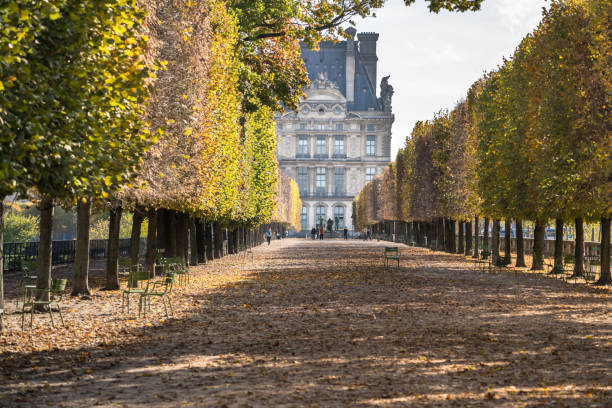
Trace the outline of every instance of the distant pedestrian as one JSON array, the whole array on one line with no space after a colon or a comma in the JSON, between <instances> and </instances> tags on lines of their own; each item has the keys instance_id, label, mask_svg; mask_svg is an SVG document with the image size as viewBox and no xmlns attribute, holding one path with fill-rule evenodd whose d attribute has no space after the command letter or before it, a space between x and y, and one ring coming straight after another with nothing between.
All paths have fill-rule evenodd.
<instances>
[{"instance_id":1,"label":"distant pedestrian","mask_svg":"<svg viewBox=\"0 0 612 408\"><path fill-rule=\"evenodd\" d=\"M322 226L319 231L319 239L322 240L324 239L324 230Z\"/></svg>"},{"instance_id":2,"label":"distant pedestrian","mask_svg":"<svg viewBox=\"0 0 612 408\"><path fill-rule=\"evenodd\" d=\"M312 240L315 240L316 238L316 229L313 227L311 230L311 236Z\"/></svg>"},{"instance_id":3,"label":"distant pedestrian","mask_svg":"<svg viewBox=\"0 0 612 408\"><path fill-rule=\"evenodd\" d=\"M269 247L270 243L271 245L272 232L270 228L269 228L266 234L266 239Z\"/></svg>"},{"instance_id":4,"label":"distant pedestrian","mask_svg":"<svg viewBox=\"0 0 612 408\"><path fill-rule=\"evenodd\" d=\"M367 240L371 240L371 232L369 228L367 230Z\"/></svg>"},{"instance_id":5,"label":"distant pedestrian","mask_svg":"<svg viewBox=\"0 0 612 408\"><path fill-rule=\"evenodd\" d=\"M348 229L345 227L343 231L344 235L344 239L347 240L348 238Z\"/></svg>"}]
</instances>

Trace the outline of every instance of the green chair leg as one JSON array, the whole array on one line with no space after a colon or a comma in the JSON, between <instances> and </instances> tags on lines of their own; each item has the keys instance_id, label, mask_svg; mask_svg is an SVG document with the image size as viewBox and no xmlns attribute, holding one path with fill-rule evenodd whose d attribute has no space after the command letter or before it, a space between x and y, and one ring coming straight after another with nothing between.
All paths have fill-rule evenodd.
<instances>
[{"instance_id":1,"label":"green chair leg","mask_svg":"<svg viewBox=\"0 0 612 408\"><path fill-rule=\"evenodd\" d=\"M59 312L61 323L62 321L62 326L65 327L65 323L63 319L63 317L60 306L59 305L58 303L58 314Z\"/></svg>"},{"instance_id":2,"label":"green chair leg","mask_svg":"<svg viewBox=\"0 0 612 408\"><path fill-rule=\"evenodd\" d=\"M168 295L166 295L167 299L168 299L168 303L170 307L171 315L173 315L173 308L171 302L171 301Z\"/></svg>"},{"instance_id":3,"label":"green chair leg","mask_svg":"<svg viewBox=\"0 0 612 408\"><path fill-rule=\"evenodd\" d=\"M164 307L166 317L168 317L168 312L164 296L160 297L162 298L162 302Z\"/></svg>"},{"instance_id":4,"label":"green chair leg","mask_svg":"<svg viewBox=\"0 0 612 408\"><path fill-rule=\"evenodd\" d=\"M51 305L48 305L48 309L50 317L51 323L52 323L52 327L55 328L54 323L52 311Z\"/></svg>"}]
</instances>

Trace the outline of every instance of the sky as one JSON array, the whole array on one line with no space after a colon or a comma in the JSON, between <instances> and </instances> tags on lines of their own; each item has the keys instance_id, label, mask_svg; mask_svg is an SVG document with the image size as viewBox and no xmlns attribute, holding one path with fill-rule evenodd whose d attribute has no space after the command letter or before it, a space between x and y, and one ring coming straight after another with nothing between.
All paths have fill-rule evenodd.
<instances>
[{"instance_id":1,"label":"sky","mask_svg":"<svg viewBox=\"0 0 612 408\"><path fill-rule=\"evenodd\" d=\"M547 6L547 0L485 0L480 11L464 13L441 12L437 15L427 10L425 0L418 0L411 7L406 7L402 0L387 0L385 7L376 11L376 17L356 21L356 29L360 32L376 32L380 34L378 45L378 94L380 81L383 76L391 75L389 82L394 88L392 105L395 118L392 142L392 160L418 120L432 119L434 113L442 109L452 109L458 101L464 99L470 86L486 72L493 70L502 62L504 57L510 57L523 37L536 28L541 18L542 8Z\"/></svg>"}]
</instances>

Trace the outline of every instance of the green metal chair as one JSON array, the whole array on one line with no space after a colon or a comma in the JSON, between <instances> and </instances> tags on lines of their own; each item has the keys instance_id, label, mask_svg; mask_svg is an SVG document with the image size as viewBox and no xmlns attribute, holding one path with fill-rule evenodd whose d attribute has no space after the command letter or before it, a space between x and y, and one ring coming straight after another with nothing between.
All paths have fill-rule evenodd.
<instances>
[{"instance_id":1,"label":"green metal chair","mask_svg":"<svg viewBox=\"0 0 612 408\"><path fill-rule=\"evenodd\" d=\"M397 261L397 265L399 269L400 263L400 259L399 248L397 247L384 247L384 252L383 256L384 256L385 267L389 268L389 262L390 260Z\"/></svg>"},{"instance_id":2,"label":"green metal chair","mask_svg":"<svg viewBox=\"0 0 612 408\"><path fill-rule=\"evenodd\" d=\"M154 275L157 276L161 276L165 274L168 266L167 259L165 256L164 252L158 252L155 256L154 271Z\"/></svg>"},{"instance_id":3,"label":"green metal chair","mask_svg":"<svg viewBox=\"0 0 612 408\"><path fill-rule=\"evenodd\" d=\"M53 312L53 306L56 306L63 326L65 325L59 303L63 298L66 289L67 279L53 279L50 289L28 288L26 291L26 297L22 306L22 331L24 327L25 314L29 312L31 316L30 325L32 328L34 312L37 306L45 307L49 314L53 328L54 327Z\"/></svg>"},{"instance_id":4,"label":"green metal chair","mask_svg":"<svg viewBox=\"0 0 612 408\"><path fill-rule=\"evenodd\" d=\"M428 245L429 249L435 251L437 246L437 240L433 240L432 238L432 240L428 242Z\"/></svg>"},{"instance_id":5,"label":"green metal chair","mask_svg":"<svg viewBox=\"0 0 612 408\"><path fill-rule=\"evenodd\" d=\"M22 274L18 294L15 301L15 307L18 308L19 298L22 297L25 303L26 293L27 291L36 288L38 263L37 260L24 260L21 264L21 268Z\"/></svg>"},{"instance_id":6,"label":"green metal chair","mask_svg":"<svg viewBox=\"0 0 612 408\"><path fill-rule=\"evenodd\" d=\"M181 257L173 257L171 258L167 258L167 265L168 263L166 274L172 273L178 276L179 284L185 284L186 287L189 283L190 274L189 272L189 268L184 266Z\"/></svg>"},{"instance_id":7,"label":"green metal chair","mask_svg":"<svg viewBox=\"0 0 612 408\"><path fill-rule=\"evenodd\" d=\"M132 267L132 265L131 258L119 258L118 261L118 274L121 275L129 275L131 271Z\"/></svg>"},{"instance_id":8,"label":"green metal chair","mask_svg":"<svg viewBox=\"0 0 612 408\"><path fill-rule=\"evenodd\" d=\"M153 281L149 281L145 290L140 296L139 303L139 318L142 311L144 317L148 308L150 311L151 299L153 297L160 297L163 303L166 316L168 318L168 309L166 304L166 300L170 308L170 315L173 315L173 309L169 295L170 295L175 279L175 274L169 271L162 280Z\"/></svg>"},{"instance_id":9,"label":"green metal chair","mask_svg":"<svg viewBox=\"0 0 612 408\"><path fill-rule=\"evenodd\" d=\"M489 273L491 270L491 263L490 261L491 253L488 249L483 249L480 253L479 258L476 259L475 262L476 269L479 271L486 272L488 268Z\"/></svg>"},{"instance_id":10,"label":"green metal chair","mask_svg":"<svg viewBox=\"0 0 612 408\"><path fill-rule=\"evenodd\" d=\"M149 273L137 267L131 271L128 281L128 287L123 291L122 298L122 314L124 311L124 306L127 302L127 310L129 314L130 294L137 294L142 295L145 291L148 286L150 279Z\"/></svg>"}]
</instances>

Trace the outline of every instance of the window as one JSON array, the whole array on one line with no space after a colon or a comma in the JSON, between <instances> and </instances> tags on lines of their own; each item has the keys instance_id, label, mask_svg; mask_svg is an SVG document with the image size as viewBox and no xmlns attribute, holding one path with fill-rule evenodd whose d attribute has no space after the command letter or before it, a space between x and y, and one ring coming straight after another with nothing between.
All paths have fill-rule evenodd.
<instances>
[{"instance_id":1,"label":"window","mask_svg":"<svg viewBox=\"0 0 612 408\"><path fill-rule=\"evenodd\" d=\"M372 180L376 173L376 168L372 167L368 167L367 169L366 167L366 182L368 182Z\"/></svg>"},{"instance_id":2,"label":"window","mask_svg":"<svg viewBox=\"0 0 612 408\"><path fill-rule=\"evenodd\" d=\"M307 207L303 206L301 210L301 228L303 229L307 229L308 227L308 211Z\"/></svg>"},{"instance_id":3,"label":"window","mask_svg":"<svg viewBox=\"0 0 612 408\"><path fill-rule=\"evenodd\" d=\"M336 195L344 195L345 191L344 190L344 177L345 173L344 168L336 168L334 174L335 187L335 191Z\"/></svg>"},{"instance_id":4,"label":"window","mask_svg":"<svg viewBox=\"0 0 612 408\"><path fill-rule=\"evenodd\" d=\"M315 130L325 130L325 124L321 123L316 123L314 127Z\"/></svg>"},{"instance_id":5,"label":"window","mask_svg":"<svg viewBox=\"0 0 612 408\"><path fill-rule=\"evenodd\" d=\"M340 206L336 206L335 208L334 206L334 225L337 230L342 229L344 229L345 225L344 224L344 207Z\"/></svg>"},{"instance_id":6,"label":"window","mask_svg":"<svg viewBox=\"0 0 612 408\"><path fill-rule=\"evenodd\" d=\"M344 149L344 136L335 136L334 149L334 154L337 155L341 155L345 154Z\"/></svg>"},{"instance_id":7,"label":"window","mask_svg":"<svg viewBox=\"0 0 612 408\"><path fill-rule=\"evenodd\" d=\"M298 154L301 155L307 155L308 153L308 145L307 136L305 135L300 135L298 138Z\"/></svg>"},{"instance_id":8,"label":"window","mask_svg":"<svg viewBox=\"0 0 612 408\"><path fill-rule=\"evenodd\" d=\"M298 170L298 185L300 193L303 194L307 193L309 189L308 186L308 169L305 167L299 167Z\"/></svg>"},{"instance_id":9,"label":"window","mask_svg":"<svg viewBox=\"0 0 612 408\"><path fill-rule=\"evenodd\" d=\"M375 131L375 125L373 124L367 124L367 131Z\"/></svg>"},{"instance_id":10,"label":"window","mask_svg":"<svg viewBox=\"0 0 612 408\"><path fill-rule=\"evenodd\" d=\"M299 125L299 129L302 130L307 130L307 123L300 123Z\"/></svg>"},{"instance_id":11,"label":"window","mask_svg":"<svg viewBox=\"0 0 612 408\"><path fill-rule=\"evenodd\" d=\"M376 154L376 136L374 135L367 135L366 140L366 155L369 156L375 156Z\"/></svg>"},{"instance_id":12,"label":"window","mask_svg":"<svg viewBox=\"0 0 612 408\"><path fill-rule=\"evenodd\" d=\"M344 130L344 126L343 123L336 123L336 130L340 131L343 130Z\"/></svg>"},{"instance_id":13,"label":"window","mask_svg":"<svg viewBox=\"0 0 612 408\"><path fill-rule=\"evenodd\" d=\"M326 137L324 136L317 136L317 154L320 155L325 155L327 152L327 148Z\"/></svg>"},{"instance_id":14,"label":"window","mask_svg":"<svg viewBox=\"0 0 612 408\"><path fill-rule=\"evenodd\" d=\"M316 171L316 187L317 193L321 194L322 193L324 194L326 190L326 168L317 168Z\"/></svg>"},{"instance_id":15,"label":"window","mask_svg":"<svg viewBox=\"0 0 612 408\"><path fill-rule=\"evenodd\" d=\"M316 208L315 217L315 221L317 226L320 227L325 227L326 225L326 210L325 206L319 204Z\"/></svg>"}]
</instances>

